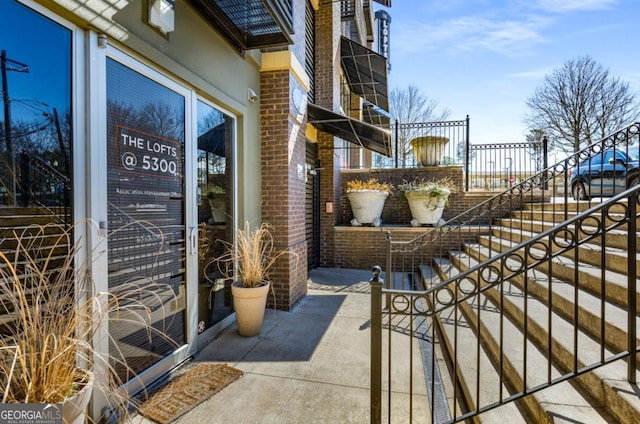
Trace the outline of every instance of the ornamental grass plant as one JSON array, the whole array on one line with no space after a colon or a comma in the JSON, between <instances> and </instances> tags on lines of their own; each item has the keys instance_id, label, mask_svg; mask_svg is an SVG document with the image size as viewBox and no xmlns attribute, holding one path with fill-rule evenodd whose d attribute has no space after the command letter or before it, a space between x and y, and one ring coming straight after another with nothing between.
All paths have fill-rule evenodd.
<instances>
[{"instance_id":1,"label":"ornamental grass plant","mask_svg":"<svg viewBox=\"0 0 640 424\"><path fill-rule=\"evenodd\" d=\"M88 370L96 376L94 390L99 390L106 398L112 411L122 417L127 415L133 400L118 391L123 382L118 379L115 367L128 367L119 349L106 355L96 351L92 343L99 334L101 322L117 320L142 326L150 333L160 333L150 325L152 308L149 303L164 304L169 300L158 293L170 293L163 285L140 279L108 293L96 293L92 285L90 267L94 255L83 261L79 247L73 242L72 229L50 224L31 226L2 240L0 252L0 398L2 403L61 403L81 389L86 382Z\"/></svg>"},{"instance_id":2,"label":"ornamental grass plant","mask_svg":"<svg viewBox=\"0 0 640 424\"><path fill-rule=\"evenodd\" d=\"M233 278L244 287L257 287L269 280L269 273L278 258L286 254L294 254L288 250L279 250L275 248L271 225L263 222L259 227L252 229L250 223L246 221L243 228L236 229L234 242L220 241L225 244L226 250L224 255L217 259L222 268L221 272L229 278Z\"/></svg>"}]
</instances>

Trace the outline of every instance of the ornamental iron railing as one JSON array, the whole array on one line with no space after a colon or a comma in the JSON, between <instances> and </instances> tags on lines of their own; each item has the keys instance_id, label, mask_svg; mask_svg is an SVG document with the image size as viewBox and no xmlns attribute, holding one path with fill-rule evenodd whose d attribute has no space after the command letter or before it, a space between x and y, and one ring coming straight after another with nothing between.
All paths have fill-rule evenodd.
<instances>
[{"instance_id":1,"label":"ornamental iron railing","mask_svg":"<svg viewBox=\"0 0 640 424\"><path fill-rule=\"evenodd\" d=\"M407 401L410 421L429 415L432 423L460 422L497 411L497 407L515 408L529 420L538 421L558 414L535 397L544 389L557 390L558 403L573 389L588 399L608 399L600 405L617 422L639 421L640 408L627 406L638 397L623 394L635 391L638 346L637 327L638 237L637 229L640 190L637 159L625 163L605 157L639 157L640 123L634 123L512 186L503 192L408 242L393 241L388 234L384 284L377 268L371 285L371 362L371 422L381 422L385 413L390 423L392 403ZM411 367L409 379L397 377L393 363L410 361ZM478 243L461 243L472 229L482 228ZM397 334L409 335L408 347L396 348ZM617 373L624 376L615 388L605 382ZM553 181L563 181L562 193Z\"/></svg>"}]
</instances>

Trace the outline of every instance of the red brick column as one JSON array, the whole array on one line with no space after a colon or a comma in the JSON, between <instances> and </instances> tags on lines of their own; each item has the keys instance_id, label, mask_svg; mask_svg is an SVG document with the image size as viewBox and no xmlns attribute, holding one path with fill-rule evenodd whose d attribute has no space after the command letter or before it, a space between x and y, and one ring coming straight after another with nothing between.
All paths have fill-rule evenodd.
<instances>
[{"instance_id":1,"label":"red brick column","mask_svg":"<svg viewBox=\"0 0 640 424\"><path fill-rule=\"evenodd\" d=\"M275 247L280 250L287 250L291 253L282 257L276 263L270 276L273 283L275 296L269 296L270 307L288 310L307 293L307 249L305 235L305 130L306 122L296 114L290 95L294 88L301 88L299 82L289 70L277 70L261 72L261 91L260 95L261 107L262 201L262 220L272 225Z\"/></svg>"},{"instance_id":2,"label":"red brick column","mask_svg":"<svg viewBox=\"0 0 640 424\"><path fill-rule=\"evenodd\" d=\"M331 110L338 110L340 95L340 64L339 47L341 19L339 2L322 2L316 14L316 61L315 65L316 79L316 104ZM320 172L321 225L320 256L320 265L326 267L335 266L334 247L335 240L334 233L334 227L339 218L340 192L340 170L334 147L334 137L319 130L317 139L321 171ZM334 214L325 213L324 206L326 201L334 202Z\"/></svg>"}]
</instances>

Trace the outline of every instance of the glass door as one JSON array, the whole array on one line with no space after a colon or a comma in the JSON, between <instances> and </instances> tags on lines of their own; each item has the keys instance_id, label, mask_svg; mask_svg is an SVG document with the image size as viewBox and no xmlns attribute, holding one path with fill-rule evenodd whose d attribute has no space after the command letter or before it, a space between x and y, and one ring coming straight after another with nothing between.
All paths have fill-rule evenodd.
<instances>
[{"instance_id":1,"label":"glass door","mask_svg":"<svg viewBox=\"0 0 640 424\"><path fill-rule=\"evenodd\" d=\"M217 108L200 100L197 103L197 174L199 238L198 289L198 333L202 334L232 314L231 281L225 279L217 259L224 253L225 243L233 241L233 171L233 153L234 119Z\"/></svg>"},{"instance_id":2,"label":"glass door","mask_svg":"<svg viewBox=\"0 0 640 424\"><path fill-rule=\"evenodd\" d=\"M112 58L106 58L107 139L108 288L109 293L118 299L129 312L109 319L110 356L122 359L112 364L120 381L124 383L164 358L186 343L186 254L185 195L185 96ZM143 316L149 325L136 324L136 318Z\"/></svg>"}]
</instances>

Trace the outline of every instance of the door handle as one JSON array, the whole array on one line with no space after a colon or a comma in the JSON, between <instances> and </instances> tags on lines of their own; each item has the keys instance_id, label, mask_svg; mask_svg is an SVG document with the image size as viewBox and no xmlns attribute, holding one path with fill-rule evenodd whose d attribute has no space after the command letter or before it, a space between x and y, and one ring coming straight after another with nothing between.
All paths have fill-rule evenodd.
<instances>
[{"instance_id":1,"label":"door handle","mask_svg":"<svg viewBox=\"0 0 640 424\"><path fill-rule=\"evenodd\" d=\"M198 253L198 249L197 242L198 244L197 235L197 226L191 226L189 236L190 252L188 252L192 255L196 255Z\"/></svg>"}]
</instances>

